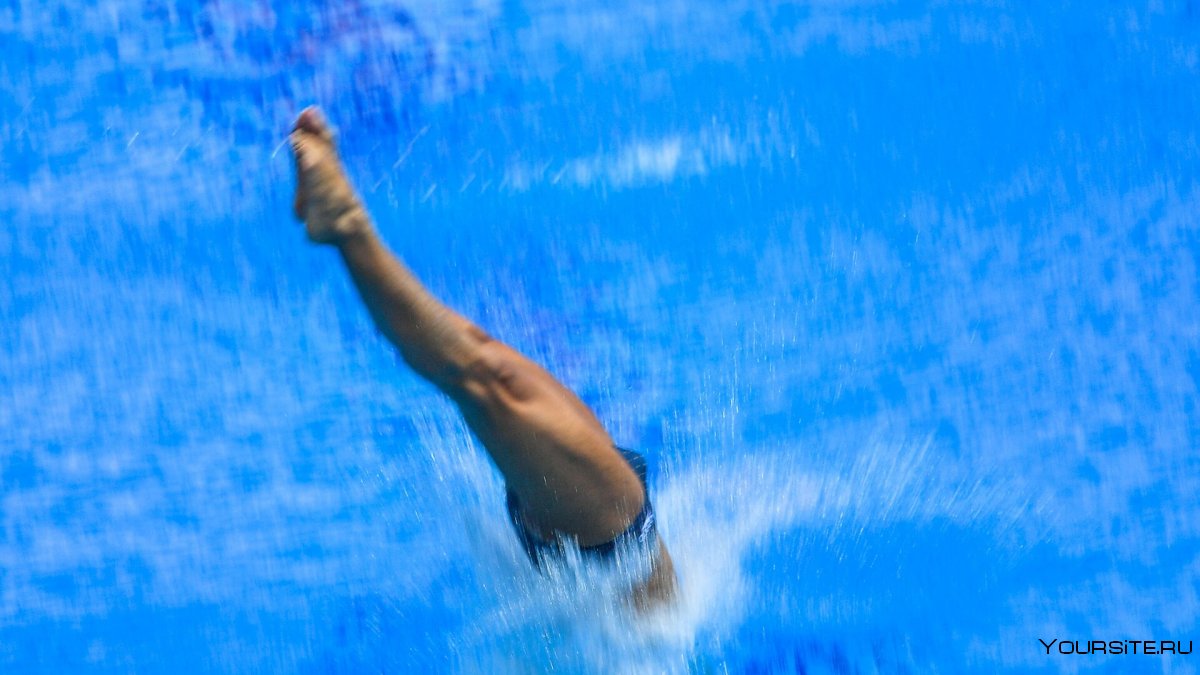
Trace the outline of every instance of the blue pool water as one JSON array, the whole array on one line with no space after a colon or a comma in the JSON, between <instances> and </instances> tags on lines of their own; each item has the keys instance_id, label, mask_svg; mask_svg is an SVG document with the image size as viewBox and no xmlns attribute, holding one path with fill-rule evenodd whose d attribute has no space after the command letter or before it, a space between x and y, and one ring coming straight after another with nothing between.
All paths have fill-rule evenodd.
<instances>
[{"instance_id":1,"label":"blue pool water","mask_svg":"<svg viewBox=\"0 0 1200 675\"><path fill-rule=\"evenodd\" d=\"M0 0L0 672L824 673L1197 672L1200 656L1048 655L1038 640L1197 640L1200 626L1200 304L1200 6L1192 0L1086 1L425 0L288 3L257 0ZM293 181L284 137L297 111L309 103L320 103L340 130L344 159L389 241L439 296L548 367L593 406L618 442L647 454L663 533L676 559L682 591L678 607L636 621L625 615L597 570L549 580L530 570L506 524L500 481L450 405L406 370L373 329L333 253L307 245L289 213Z\"/></svg>"}]
</instances>

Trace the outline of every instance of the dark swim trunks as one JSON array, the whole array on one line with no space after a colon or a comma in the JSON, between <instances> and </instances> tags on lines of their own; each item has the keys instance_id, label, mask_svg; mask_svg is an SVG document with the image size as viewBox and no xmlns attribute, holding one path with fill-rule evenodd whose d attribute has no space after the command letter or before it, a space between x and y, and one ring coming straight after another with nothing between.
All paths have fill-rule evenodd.
<instances>
[{"instance_id":1,"label":"dark swim trunks","mask_svg":"<svg viewBox=\"0 0 1200 675\"><path fill-rule=\"evenodd\" d=\"M643 508L625 531L611 541L591 546L578 547L584 558L609 559L613 557L619 546L631 545L648 550L649 546L656 542L657 534L655 518L647 487L647 465L644 457L639 453L618 447L617 449L637 474L643 486L644 496ZM507 490L507 508L510 519L522 545L533 564L540 568L545 557L560 556L565 552L563 540L546 541L531 532L525 525L521 516L521 508L518 496L511 490Z\"/></svg>"}]
</instances>

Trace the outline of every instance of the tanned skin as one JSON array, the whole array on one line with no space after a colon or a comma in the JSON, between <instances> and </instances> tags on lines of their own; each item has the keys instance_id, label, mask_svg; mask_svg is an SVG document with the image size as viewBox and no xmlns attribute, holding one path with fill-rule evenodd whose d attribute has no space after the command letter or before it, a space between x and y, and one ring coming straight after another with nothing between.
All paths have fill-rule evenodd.
<instances>
[{"instance_id":1,"label":"tanned skin","mask_svg":"<svg viewBox=\"0 0 1200 675\"><path fill-rule=\"evenodd\" d=\"M299 115L290 139L297 169L295 216L304 222L309 240L337 249L378 329L393 343L411 369L449 396L521 502L525 522L540 538L569 537L586 547L611 541L628 528L643 507L644 491L640 479L614 447L613 441L593 412L578 397L537 364L494 338L430 294L401 260L385 246L341 165L330 127L316 108L308 108ZM673 598L676 578L668 551L660 539L652 574L634 590L633 601L642 609Z\"/></svg>"}]
</instances>

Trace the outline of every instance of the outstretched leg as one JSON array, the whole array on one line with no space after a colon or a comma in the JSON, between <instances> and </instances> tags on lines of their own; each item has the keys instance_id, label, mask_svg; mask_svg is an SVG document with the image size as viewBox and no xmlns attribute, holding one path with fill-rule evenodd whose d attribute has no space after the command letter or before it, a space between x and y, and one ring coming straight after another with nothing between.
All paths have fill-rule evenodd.
<instances>
[{"instance_id":1,"label":"outstretched leg","mask_svg":"<svg viewBox=\"0 0 1200 675\"><path fill-rule=\"evenodd\" d=\"M545 539L560 534L575 538L582 547L611 541L628 527L643 507L642 482L615 449L611 438L587 406L541 367L492 337L433 297L398 258L384 246L341 167L328 126L313 108L301 113L291 138L298 169L296 216L305 221L310 240L336 246L377 326L415 371L450 396L523 505L525 520ZM642 595L666 597L674 585L669 558L660 541L659 565Z\"/></svg>"}]
</instances>

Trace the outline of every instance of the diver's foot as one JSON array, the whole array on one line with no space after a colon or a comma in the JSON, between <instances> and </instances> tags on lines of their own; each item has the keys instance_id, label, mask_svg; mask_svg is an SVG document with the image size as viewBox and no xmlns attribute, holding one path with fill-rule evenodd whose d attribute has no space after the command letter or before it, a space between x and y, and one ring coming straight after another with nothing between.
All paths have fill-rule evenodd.
<instances>
[{"instance_id":1,"label":"diver's foot","mask_svg":"<svg viewBox=\"0 0 1200 675\"><path fill-rule=\"evenodd\" d=\"M297 166L297 188L294 207L296 217L305 222L307 235L312 242L335 244L367 229L369 222L362 204L346 176L337 154L332 131L320 112L313 106L302 111L289 138Z\"/></svg>"}]
</instances>

